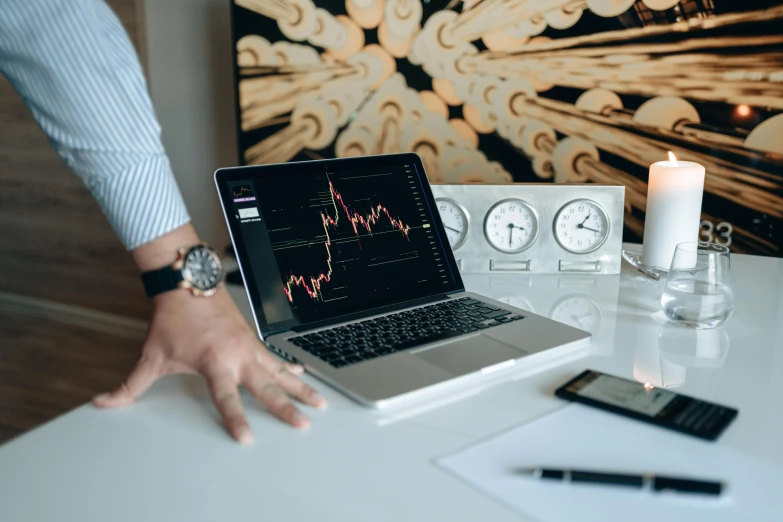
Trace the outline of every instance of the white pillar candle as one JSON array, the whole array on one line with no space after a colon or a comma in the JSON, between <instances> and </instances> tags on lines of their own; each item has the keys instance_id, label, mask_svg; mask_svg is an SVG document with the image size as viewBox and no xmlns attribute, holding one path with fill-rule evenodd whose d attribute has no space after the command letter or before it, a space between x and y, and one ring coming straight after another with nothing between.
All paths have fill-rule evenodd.
<instances>
[{"instance_id":1,"label":"white pillar candle","mask_svg":"<svg viewBox=\"0 0 783 522\"><path fill-rule=\"evenodd\" d=\"M669 270L676 246L680 243L698 241L705 174L705 168L697 163L677 160L670 151L670 160L656 162L650 166L642 255L642 265Z\"/></svg>"}]
</instances>

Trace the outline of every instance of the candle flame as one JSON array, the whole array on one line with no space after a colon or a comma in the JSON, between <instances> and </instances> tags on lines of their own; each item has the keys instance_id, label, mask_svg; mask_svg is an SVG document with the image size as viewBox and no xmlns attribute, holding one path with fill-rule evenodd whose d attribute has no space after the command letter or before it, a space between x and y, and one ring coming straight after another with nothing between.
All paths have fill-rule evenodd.
<instances>
[{"instance_id":1,"label":"candle flame","mask_svg":"<svg viewBox=\"0 0 783 522\"><path fill-rule=\"evenodd\" d=\"M670 164L672 166L677 166L678 164L677 160L674 154L670 151L668 153Z\"/></svg>"},{"instance_id":2,"label":"candle flame","mask_svg":"<svg viewBox=\"0 0 783 522\"><path fill-rule=\"evenodd\" d=\"M746 117L750 115L752 111L750 107L750 106L743 104L737 106L735 110L737 114L741 117Z\"/></svg>"}]
</instances>

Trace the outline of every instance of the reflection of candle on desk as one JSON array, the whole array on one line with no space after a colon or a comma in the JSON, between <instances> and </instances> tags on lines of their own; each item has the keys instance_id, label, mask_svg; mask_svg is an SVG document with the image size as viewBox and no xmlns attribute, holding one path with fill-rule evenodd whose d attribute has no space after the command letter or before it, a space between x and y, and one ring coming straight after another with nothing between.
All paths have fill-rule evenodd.
<instances>
[{"instance_id":1,"label":"reflection of candle on desk","mask_svg":"<svg viewBox=\"0 0 783 522\"><path fill-rule=\"evenodd\" d=\"M649 175L642 257L642 265L669 269L676 245L680 243L698 241L703 190L704 189L705 169L702 165L693 162L677 161L673 154L669 152L670 161L659 161L650 166Z\"/></svg>"}]
</instances>

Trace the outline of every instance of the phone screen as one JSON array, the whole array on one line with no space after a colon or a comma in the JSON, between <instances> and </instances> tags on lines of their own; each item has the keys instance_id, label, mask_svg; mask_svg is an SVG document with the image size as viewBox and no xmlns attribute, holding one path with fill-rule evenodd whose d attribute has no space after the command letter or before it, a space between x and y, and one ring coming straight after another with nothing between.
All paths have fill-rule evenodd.
<instances>
[{"instance_id":1,"label":"phone screen","mask_svg":"<svg viewBox=\"0 0 783 522\"><path fill-rule=\"evenodd\" d=\"M676 393L660 388L649 386L608 375L595 373L588 378L574 383L567 389L580 396L629 410L652 417L656 416L677 397Z\"/></svg>"}]
</instances>

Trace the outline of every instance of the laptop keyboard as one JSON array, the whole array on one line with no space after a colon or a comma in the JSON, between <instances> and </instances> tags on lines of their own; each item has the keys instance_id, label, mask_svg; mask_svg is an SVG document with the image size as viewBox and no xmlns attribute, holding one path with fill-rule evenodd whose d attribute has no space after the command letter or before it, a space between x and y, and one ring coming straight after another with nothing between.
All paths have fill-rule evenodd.
<instances>
[{"instance_id":1,"label":"laptop keyboard","mask_svg":"<svg viewBox=\"0 0 783 522\"><path fill-rule=\"evenodd\" d=\"M337 368L410 349L421 345L467 334L522 319L521 316L475 299L465 297L381 317L287 339L292 343Z\"/></svg>"}]
</instances>

